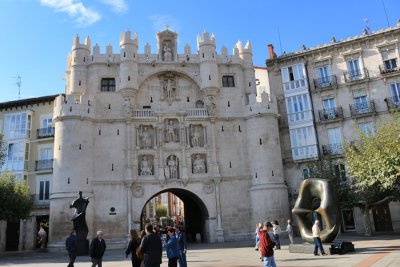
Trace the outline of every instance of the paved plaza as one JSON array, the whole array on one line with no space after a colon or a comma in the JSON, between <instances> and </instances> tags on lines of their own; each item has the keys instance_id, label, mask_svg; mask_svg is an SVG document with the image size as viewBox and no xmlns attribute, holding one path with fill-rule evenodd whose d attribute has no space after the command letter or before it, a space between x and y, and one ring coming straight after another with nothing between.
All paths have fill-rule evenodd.
<instances>
[{"instance_id":1,"label":"paved plaza","mask_svg":"<svg viewBox=\"0 0 400 267\"><path fill-rule=\"evenodd\" d=\"M342 235L339 239L351 241L355 244L355 252L342 255L314 256L313 255L289 253L287 243L287 239L282 239L283 243L282 250L276 251L275 258L279 267L300 266L354 266L358 267L371 266L377 267L384 266L400 266L400 235L380 235L368 238L346 235ZM250 241L244 241L242 242L229 242L221 244L189 244L187 258L189 267L261 267L262 264L259 259L260 255L258 251L255 251ZM56 267L67 266L68 255L63 252L51 252L47 253L33 252L20 253L18 252L0 254L0 266L15 266L36 267L49 266ZM130 259L125 258L124 251L118 250L107 250L103 262L103 267L131 267ZM76 267L83 267L90 266L89 257L82 256L77 258ZM167 259L164 252L162 267L167 267ZM294 241L300 243L302 239L298 238Z\"/></svg>"}]
</instances>

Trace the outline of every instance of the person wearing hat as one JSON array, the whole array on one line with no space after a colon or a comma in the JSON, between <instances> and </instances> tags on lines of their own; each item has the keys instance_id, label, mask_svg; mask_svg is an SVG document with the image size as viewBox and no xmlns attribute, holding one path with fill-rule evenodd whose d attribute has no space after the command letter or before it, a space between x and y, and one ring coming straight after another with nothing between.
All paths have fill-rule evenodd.
<instances>
[{"instance_id":1,"label":"person wearing hat","mask_svg":"<svg viewBox=\"0 0 400 267\"><path fill-rule=\"evenodd\" d=\"M272 241L268 233L272 228L274 226L269 222L265 222L264 221L263 228L259 230L259 240L260 238L259 245L259 250L260 250L263 263L263 267L276 267L276 264L274 258L274 250L275 242Z\"/></svg>"}]
</instances>

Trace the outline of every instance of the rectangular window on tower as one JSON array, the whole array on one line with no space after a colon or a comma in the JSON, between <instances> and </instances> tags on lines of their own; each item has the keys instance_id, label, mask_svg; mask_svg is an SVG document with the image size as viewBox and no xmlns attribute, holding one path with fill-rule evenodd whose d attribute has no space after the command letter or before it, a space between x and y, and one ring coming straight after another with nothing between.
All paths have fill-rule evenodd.
<instances>
[{"instance_id":1,"label":"rectangular window on tower","mask_svg":"<svg viewBox=\"0 0 400 267\"><path fill-rule=\"evenodd\" d=\"M234 78L234 76L230 76L226 75L222 77L222 83L223 87L235 87Z\"/></svg>"},{"instance_id":2,"label":"rectangular window on tower","mask_svg":"<svg viewBox=\"0 0 400 267\"><path fill-rule=\"evenodd\" d=\"M115 87L115 78L102 78L101 81L101 92L115 92L116 88Z\"/></svg>"}]
</instances>

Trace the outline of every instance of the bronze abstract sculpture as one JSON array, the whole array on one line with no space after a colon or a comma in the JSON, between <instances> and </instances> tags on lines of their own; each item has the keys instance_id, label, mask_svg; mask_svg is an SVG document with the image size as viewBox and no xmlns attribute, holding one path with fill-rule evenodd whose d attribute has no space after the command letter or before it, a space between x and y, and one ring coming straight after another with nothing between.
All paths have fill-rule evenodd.
<instances>
[{"instance_id":1,"label":"bronze abstract sculpture","mask_svg":"<svg viewBox=\"0 0 400 267\"><path fill-rule=\"evenodd\" d=\"M311 243L313 242L312 229L313 222L317 219L319 219L321 223L321 233L320 238L323 243L328 243L333 241L339 232L341 220L340 211L336 200L336 196L332 185L330 181L325 179L307 179L302 182L300 186L299 194L292 212L296 216L301 236L304 241Z\"/></svg>"}]
</instances>

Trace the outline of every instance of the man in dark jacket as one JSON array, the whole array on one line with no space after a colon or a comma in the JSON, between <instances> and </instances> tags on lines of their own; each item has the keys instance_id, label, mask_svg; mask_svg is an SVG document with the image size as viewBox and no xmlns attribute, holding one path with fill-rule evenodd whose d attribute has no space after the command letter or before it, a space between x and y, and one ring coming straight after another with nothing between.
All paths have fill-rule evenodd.
<instances>
[{"instance_id":1,"label":"man in dark jacket","mask_svg":"<svg viewBox=\"0 0 400 267\"><path fill-rule=\"evenodd\" d=\"M259 249L261 253L263 264L264 267L276 267L276 264L274 258L274 250L275 242L272 241L268 233L271 228L272 228L272 224L269 222L264 222L264 224L263 229L260 229L258 233L260 238L259 245Z\"/></svg>"},{"instance_id":2,"label":"man in dark jacket","mask_svg":"<svg viewBox=\"0 0 400 267\"><path fill-rule=\"evenodd\" d=\"M146 235L142 240L140 247L141 247L141 250L144 254L144 267L159 267L162 262L162 243L160 237L153 232L153 226L150 224L146 224L145 228L146 234Z\"/></svg>"},{"instance_id":3,"label":"man in dark jacket","mask_svg":"<svg viewBox=\"0 0 400 267\"><path fill-rule=\"evenodd\" d=\"M187 246L186 237L184 233L183 231L182 233L183 228L181 225L177 225L179 226L176 226L176 236L178 240L179 250L179 266L182 267L187 267L186 254Z\"/></svg>"},{"instance_id":4,"label":"man in dark jacket","mask_svg":"<svg viewBox=\"0 0 400 267\"><path fill-rule=\"evenodd\" d=\"M106 244L103 238L103 231L99 230L98 232L97 230L97 238L93 239L90 245L90 255L92 263L92 267L94 267L97 265L99 266L97 267L102 267L102 258L106 249Z\"/></svg>"},{"instance_id":5,"label":"man in dark jacket","mask_svg":"<svg viewBox=\"0 0 400 267\"><path fill-rule=\"evenodd\" d=\"M69 256L69 263L67 267L74 267L74 263L77 255L77 242L76 233L75 229L73 229L70 234L70 235L66 240L66 248L68 252Z\"/></svg>"}]
</instances>

